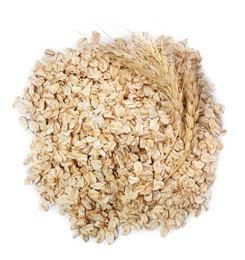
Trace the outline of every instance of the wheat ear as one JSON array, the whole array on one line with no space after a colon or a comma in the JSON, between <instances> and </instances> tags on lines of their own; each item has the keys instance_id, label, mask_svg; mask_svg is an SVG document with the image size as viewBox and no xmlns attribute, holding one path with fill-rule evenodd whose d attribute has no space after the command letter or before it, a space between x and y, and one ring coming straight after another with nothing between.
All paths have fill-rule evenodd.
<instances>
[{"instance_id":1,"label":"wheat ear","mask_svg":"<svg viewBox=\"0 0 245 260\"><path fill-rule=\"evenodd\" d=\"M197 123L199 116L199 99L198 82L196 78L195 72L191 72L190 74L186 74L185 78L184 91L184 97L186 102L185 117L185 137L184 135L185 151L184 156L177 162L176 166L172 169L170 173L163 181L167 181L182 165L186 160L191 152L193 148L196 143L197 137L197 129L198 131Z\"/></svg>"}]
</instances>

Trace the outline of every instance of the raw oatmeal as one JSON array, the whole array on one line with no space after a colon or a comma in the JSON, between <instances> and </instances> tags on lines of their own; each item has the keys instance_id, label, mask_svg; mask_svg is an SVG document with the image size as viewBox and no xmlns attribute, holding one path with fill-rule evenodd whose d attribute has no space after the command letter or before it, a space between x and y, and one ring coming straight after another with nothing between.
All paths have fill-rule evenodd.
<instances>
[{"instance_id":1,"label":"raw oatmeal","mask_svg":"<svg viewBox=\"0 0 245 260\"><path fill-rule=\"evenodd\" d=\"M223 145L218 138L224 133L221 122L223 106L215 102L212 92L212 85L206 80L200 69L201 58L199 52L190 48L186 41L175 42L171 37L160 36L154 43L146 34L141 35L133 34L131 40L116 39L112 44L101 44L99 33L94 32L90 43L85 38L78 40L76 49L68 49L63 53L52 50L46 50L43 60L36 63L23 96L17 98L14 105L22 114L20 121L24 127L34 134L29 154L24 163L29 166L26 184L34 184L42 200L40 208L46 212L54 203L59 206L60 213L69 215L71 226L75 237L80 236L87 242L91 236L98 242L105 240L110 244L118 237L119 229L124 236L134 229L151 230L160 227L160 236L166 236L169 230L183 226L188 215L194 213L196 217L204 210L208 209L209 192L215 178L215 170L218 154Z\"/></svg>"}]
</instances>

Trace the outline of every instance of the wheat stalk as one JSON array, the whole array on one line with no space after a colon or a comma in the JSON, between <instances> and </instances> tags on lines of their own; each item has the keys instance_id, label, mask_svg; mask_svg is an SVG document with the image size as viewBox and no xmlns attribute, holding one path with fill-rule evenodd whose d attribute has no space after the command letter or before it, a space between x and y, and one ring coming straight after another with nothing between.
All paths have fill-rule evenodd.
<instances>
[{"instance_id":1,"label":"wheat stalk","mask_svg":"<svg viewBox=\"0 0 245 260\"><path fill-rule=\"evenodd\" d=\"M189 155L196 141L196 137L197 127L196 123L198 118L198 109L199 99L198 88L194 72L190 73L186 73L184 82L183 89L180 88L177 76L175 74L174 68L170 65L165 55L159 51L157 47L152 42L150 38L146 34L140 35L134 34L131 41L127 42L123 40L117 40L114 45L107 45L102 47L101 51L110 57L119 61L124 66L137 71L158 84L160 90L164 95L167 100L171 102L174 112L174 121L176 125L177 131L171 148L168 152L165 159L165 162L173 150L176 138L180 135L183 114L185 111L185 134L184 138L185 148L184 156L176 162L170 173L165 179L166 182L182 165ZM184 111L183 98L183 91L184 93L184 98L186 102L186 107Z\"/></svg>"}]
</instances>

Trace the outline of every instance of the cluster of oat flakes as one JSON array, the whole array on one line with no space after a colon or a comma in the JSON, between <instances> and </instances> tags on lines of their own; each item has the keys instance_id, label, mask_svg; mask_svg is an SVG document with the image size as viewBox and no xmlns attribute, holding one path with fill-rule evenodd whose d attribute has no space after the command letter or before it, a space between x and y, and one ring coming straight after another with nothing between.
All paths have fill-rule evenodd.
<instances>
[{"instance_id":1,"label":"cluster of oat flakes","mask_svg":"<svg viewBox=\"0 0 245 260\"><path fill-rule=\"evenodd\" d=\"M25 164L30 164L26 184L34 184L42 199L41 208L46 211L56 203L59 207L60 213L69 215L74 237L81 235L86 242L92 236L99 242L106 240L110 245L118 236L119 226L122 234L126 235L132 230L160 228L161 235L165 236L169 230L183 226L188 215L193 212L196 216L203 210L208 208L209 190L213 182L218 153L222 146L219 137L222 133L221 118L223 108L220 104L216 104L212 95L212 87L199 70L201 59L198 52L188 47L186 41L174 42L172 38L161 36L153 43L147 35L133 35L131 40L116 39L113 44L99 44L99 33L93 33L92 42L88 44L86 39L78 40L77 49L68 49L63 53L47 50L42 61L36 63L23 97L16 100L15 105L25 115L20 118L21 123L34 134L29 156L25 159Z\"/></svg>"}]
</instances>

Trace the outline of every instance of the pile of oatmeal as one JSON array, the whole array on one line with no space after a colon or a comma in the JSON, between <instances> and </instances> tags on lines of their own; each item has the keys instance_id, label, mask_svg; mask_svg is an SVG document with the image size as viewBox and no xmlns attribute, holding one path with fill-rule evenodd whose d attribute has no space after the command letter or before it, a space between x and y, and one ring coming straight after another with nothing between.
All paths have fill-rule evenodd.
<instances>
[{"instance_id":1,"label":"pile of oatmeal","mask_svg":"<svg viewBox=\"0 0 245 260\"><path fill-rule=\"evenodd\" d=\"M20 120L25 129L34 133L29 154L24 163L29 166L26 184L34 184L42 200L40 206L45 212L56 203L61 214L68 214L75 237L80 236L87 242L91 236L98 242L105 240L110 244L121 234L126 235L132 230L160 228L160 236L166 236L169 230L183 226L188 215L192 213L197 216L204 210L208 210L209 192L215 178L215 171L218 154L223 145L219 139L223 133L221 121L223 106L215 102L212 92L212 86L200 71L201 58L199 52L188 47L187 40L176 42L170 37L161 36L154 42L145 34L141 35L133 34L131 40L116 39L112 44L102 44L98 33L94 32L90 43L85 38L78 40L76 49L67 49L64 53L46 50L44 58L35 65L27 87L22 97L17 97L14 105L23 115Z\"/></svg>"}]
</instances>

